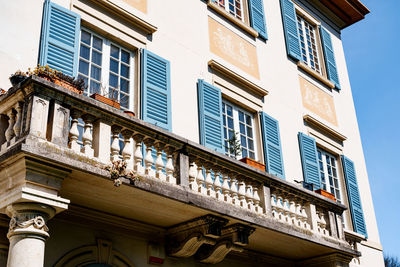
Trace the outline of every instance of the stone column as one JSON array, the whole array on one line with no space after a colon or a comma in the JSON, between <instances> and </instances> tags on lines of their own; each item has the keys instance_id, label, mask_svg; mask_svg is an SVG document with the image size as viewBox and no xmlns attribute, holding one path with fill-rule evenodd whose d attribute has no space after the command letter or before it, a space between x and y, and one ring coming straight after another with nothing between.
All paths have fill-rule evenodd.
<instances>
[{"instance_id":1,"label":"stone column","mask_svg":"<svg viewBox=\"0 0 400 267\"><path fill-rule=\"evenodd\" d=\"M53 217L55 213L55 209L50 206L38 203L17 203L7 206L7 215L11 218L9 226L9 230L7 236L10 242L7 265L7 267L18 267L22 266L27 267L44 267L45 240L49 237L47 225L46 224L49 219Z\"/></svg>"}]
</instances>

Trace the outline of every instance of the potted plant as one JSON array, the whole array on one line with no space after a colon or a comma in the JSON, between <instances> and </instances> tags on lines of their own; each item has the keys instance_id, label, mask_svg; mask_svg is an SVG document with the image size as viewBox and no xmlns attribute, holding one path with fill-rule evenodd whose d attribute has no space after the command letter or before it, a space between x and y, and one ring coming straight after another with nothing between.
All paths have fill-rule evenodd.
<instances>
[{"instance_id":1,"label":"potted plant","mask_svg":"<svg viewBox=\"0 0 400 267\"><path fill-rule=\"evenodd\" d=\"M322 195L334 201L336 201L336 199L334 195L334 194L331 193L323 189L319 189L314 191L317 193Z\"/></svg>"},{"instance_id":2,"label":"potted plant","mask_svg":"<svg viewBox=\"0 0 400 267\"><path fill-rule=\"evenodd\" d=\"M11 81L12 86L14 86L21 82L27 78L27 73L20 71L22 70L17 70L16 72L9 77L10 83Z\"/></svg>"},{"instance_id":3,"label":"potted plant","mask_svg":"<svg viewBox=\"0 0 400 267\"><path fill-rule=\"evenodd\" d=\"M265 164L259 162L255 160L248 157L247 157L240 159L240 161L245 163L262 171L265 171Z\"/></svg>"},{"instance_id":4,"label":"potted plant","mask_svg":"<svg viewBox=\"0 0 400 267\"><path fill-rule=\"evenodd\" d=\"M101 93L93 93L90 97L96 100L111 106L115 108L120 109L120 104L117 100L116 97L117 93L118 93L116 88L109 87L109 91L107 91L106 87L102 85L101 86Z\"/></svg>"}]
</instances>

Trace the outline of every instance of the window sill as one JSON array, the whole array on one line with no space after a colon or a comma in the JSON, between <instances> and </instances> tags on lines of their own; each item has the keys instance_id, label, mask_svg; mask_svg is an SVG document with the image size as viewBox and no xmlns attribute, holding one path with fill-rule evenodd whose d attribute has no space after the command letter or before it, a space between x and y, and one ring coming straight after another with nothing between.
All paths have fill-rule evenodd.
<instances>
[{"instance_id":1,"label":"window sill","mask_svg":"<svg viewBox=\"0 0 400 267\"><path fill-rule=\"evenodd\" d=\"M262 97L267 95L268 91L256 84L247 79L214 60L209 60L208 64L211 69L216 71L236 82L256 94L262 96Z\"/></svg>"},{"instance_id":2,"label":"window sill","mask_svg":"<svg viewBox=\"0 0 400 267\"><path fill-rule=\"evenodd\" d=\"M259 34L258 33L258 32L238 19L234 17L227 12L223 9L212 2L212 0L208 0L207 5L209 7L215 11L219 14L224 17L237 26L255 38L257 38Z\"/></svg>"},{"instance_id":3,"label":"window sill","mask_svg":"<svg viewBox=\"0 0 400 267\"><path fill-rule=\"evenodd\" d=\"M315 118L310 115L304 115L303 119L309 124L325 132L335 138L341 142L345 141L348 138L337 131L325 124Z\"/></svg>"},{"instance_id":4,"label":"window sill","mask_svg":"<svg viewBox=\"0 0 400 267\"><path fill-rule=\"evenodd\" d=\"M335 84L330 81L326 78L317 72L312 69L303 62L302 61L298 61L297 64L298 67L322 83L327 86L331 89L333 89L335 88Z\"/></svg>"},{"instance_id":5,"label":"window sill","mask_svg":"<svg viewBox=\"0 0 400 267\"><path fill-rule=\"evenodd\" d=\"M116 15L127 20L128 21L134 24L139 28L142 30L147 34L151 34L157 31L157 27L144 20L133 14L127 11L121 7L109 0L99 0L94 2L109 10Z\"/></svg>"}]
</instances>

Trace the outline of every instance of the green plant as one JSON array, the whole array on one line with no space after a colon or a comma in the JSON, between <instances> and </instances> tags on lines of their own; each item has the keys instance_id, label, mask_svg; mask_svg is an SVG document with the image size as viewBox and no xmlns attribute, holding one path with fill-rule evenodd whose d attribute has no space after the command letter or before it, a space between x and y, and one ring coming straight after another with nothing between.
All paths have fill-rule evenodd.
<instances>
[{"instance_id":1,"label":"green plant","mask_svg":"<svg viewBox=\"0 0 400 267\"><path fill-rule=\"evenodd\" d=\"M230 155L234 156L235 159L237 159L237 157L241 155L241 146L239 136L238 138L239 133L237 132L235 132L227 142L228 145L226 146L228 149Z\"/></svg>"},{"instance_id":2,"label":"green plant","mask_svg":"<svg viewBox=\"0 0 400 267\"><path fill-rule=\"evenodd\" d=\"M384 255L384 261L385 267L400 267L400 260L396 257L391 256L387 255Z\"/></svg>"},{"instance_id":3,"label":"green plant","mask_svg":"<svg viewBox=\"0 0 400 267\"><path fill-rule=\"evenodd\" d=\"M15 73L10 75L10 78L14 76L22 76L26 77L28 76L28 72L22 72L21 70L17 70Z\"/></svg>"},{"instance_id":4,"label":"green plant","mask_svg":"<svg viewBox=\"0 0 400 267\"><path fill-rule=\"evenodd\" d=\"M110 173L111 178L114 182L114 186L119 187L122 183L122 182L121 178L125 178L130 180L132 182L138 179L138 175L131 170L129 171L126 170L127 164L127 162L123 160L118 160L116 161L112 161L111 164L106 166L105 169L109 171Z\"/></svg>"}]
</instances>

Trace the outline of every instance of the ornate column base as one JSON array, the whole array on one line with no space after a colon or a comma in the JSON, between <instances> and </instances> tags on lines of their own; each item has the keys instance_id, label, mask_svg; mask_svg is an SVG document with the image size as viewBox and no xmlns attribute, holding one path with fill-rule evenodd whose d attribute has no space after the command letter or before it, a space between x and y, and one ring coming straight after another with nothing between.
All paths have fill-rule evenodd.
<instances>
[{"instance_id":1,"label":"ornate column base","mask_svg":"<svg viewBox=\"0 0 400 267\"><path fill-rule=\"evenodd\" d=\"M42 267L44 264L45 240L49 237L48 228L46 225L47 220L53 217L55 213L55 209L50 206L38 203L14 203L16 204L9 205L6 210L7 214L11 219L7 236L10 242L7 267L16 267L20 266L31 267Z\"/></svg>"}]
</instances>

